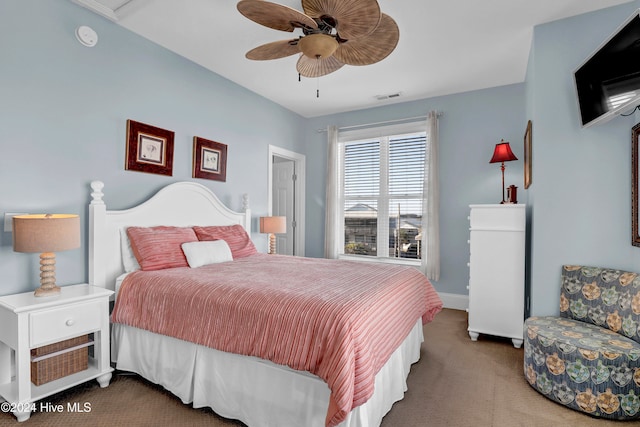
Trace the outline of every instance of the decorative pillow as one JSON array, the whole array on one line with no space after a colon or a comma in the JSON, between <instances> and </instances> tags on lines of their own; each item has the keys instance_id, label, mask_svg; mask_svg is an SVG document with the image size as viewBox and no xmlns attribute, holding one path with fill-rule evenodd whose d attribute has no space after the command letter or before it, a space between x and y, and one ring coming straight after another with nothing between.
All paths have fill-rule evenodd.
<instances>
[{"instance_id":1,"label":"decorative pillow","mask_svg":"<svg viewBox=\"0 0 640 427\"><path fill-rule=\"evenodd\" d=\"M127 234L126 228L122 228L120 231L121 237L121 246L122 260L125 271L127 273L138 270L141 268L132 250L130 240Z\"/></svg>"},{"instance_id":2,"label":"decorative pillow","mask_svg":"<svg viewBox=\"0 0 640 427\"><path fill-rule=\"evenodd\" d=\"M214 241L206 241L188 242L181 245L188 263L191 268L195 268L205 265L225 262L233 260L232 254L228 244L223 240L216 240Z\"/></svg>"},{"instance_id":3,"label":"decorative pillow","mask_svg":"<svg viewBox=\"0 0 640 427\"><path fill-rule=\"evenodd\" d=\"M199 241L222 240L226 241L230 248L234 259L240 258L252 255L257 253L256 249L245 229L240 224L225 226L211 226L203 227L197 226L193 228Z\"/></svg>"},{"instance_id":4,"label":"decorative pillow","mask_svg":"<svg viewBox=\"0 0 640 427\"><path fill-rule=\"evenodd\" d=\"M188 263L181 247L182 243L196 241L198 240L192 228L186 227L178 227L159 226L155 227L129 227L127 230L133 252L142 270L155 270L179 267L187 267Z\"/></svg>"}]
</instances>

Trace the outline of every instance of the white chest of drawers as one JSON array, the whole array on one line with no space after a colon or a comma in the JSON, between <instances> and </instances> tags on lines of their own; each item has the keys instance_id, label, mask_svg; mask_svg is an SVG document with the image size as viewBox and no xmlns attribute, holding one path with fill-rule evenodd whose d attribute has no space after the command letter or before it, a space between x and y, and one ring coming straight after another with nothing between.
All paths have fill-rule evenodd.
<instances>
[{"instance_id":1,"label":"white chest of drawers","mask_svg":"<svg viewBox=\"0 0 640 427\"><path fill-rule=\"evenodd\" d=\"M511 338L514 346L518 348L522 345L523 339L525 274L526 206L520 204L470 205L470 264L468 330L471 340L476 341L480 333Z\"/></svg>"},{"instance_id":2,"label":"white chest of drawers","mask_svg":"<svg viewBox=\"0 0 640 427\"><path fill-rule=\"evenodd\" d=\"M60 295L48 297L35 297L32 292L0 297L0 398L6 400L4 404L16 417L19 422L29 419L32 410L37 409L35 402L45 397L92 379L97 379L101 387L108 386L113 370L110 365L109 348L109 297L114 292L85 284L62 286ZM37 386L31 383L31 349L58 342L86 334L93 334L93 357L89 358L89 369Z\"/></svg>"}]
</instances>

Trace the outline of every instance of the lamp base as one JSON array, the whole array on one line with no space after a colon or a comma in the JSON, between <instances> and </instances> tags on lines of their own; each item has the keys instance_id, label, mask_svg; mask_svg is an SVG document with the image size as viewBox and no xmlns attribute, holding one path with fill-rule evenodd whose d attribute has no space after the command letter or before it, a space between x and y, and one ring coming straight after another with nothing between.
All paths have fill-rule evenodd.
<instances>
[{"instance_id":1,"label":"lamp base","mask_svg":"<svg viewBox=\"0 0 640 427\"><path fill-rule=\"evenodd\" d=\"M59 295L61 291L61 288L56 285L52 285L54 286L48 287L46 288L41 286L35 290L34 295L37 297L42 297Z\"/></svg>"},{"instance_id":2,"label":"lamp base","mask_svg":"<svg viewBox=\"0 0 640 427\"><path fill-rule=\"evenodd\" d=\"M41 286L35 290L34 295L37 297L41 297L52 296L60 294L61 289L55 283L55 253L51 252L40 253L40 282Z\"/></svg>"},{"instance_id":3,"label":"lamp base","mask_svg":"<svg viewBox=\"0 0 640 427\"><path fill-rule=\"evenodd\" d=\"M276 254L276 237L274 233L269 233L269 254Z\"/></svg>"}]
</instances>

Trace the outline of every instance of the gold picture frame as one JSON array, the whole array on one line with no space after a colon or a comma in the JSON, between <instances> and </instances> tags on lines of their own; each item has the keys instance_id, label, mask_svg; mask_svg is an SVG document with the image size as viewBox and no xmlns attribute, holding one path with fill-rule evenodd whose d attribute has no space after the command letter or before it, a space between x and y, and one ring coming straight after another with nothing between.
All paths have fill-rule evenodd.
<instances>
[{"instance_id":1,"label":"gold picture frame","mask_svg":"<svg viewBox=\"0 0 640 427\"><path fill-rule=\"evenodd\" d=\"M531 184L532 178L532 121L528 120L527 127L524 136L524 188L528 189Z\"/></svg>"},{"instance_id":2,"label":"gold picture frame","mask_svg":"<svg viewBox=\"0 0 640 427\"><path fill-rule=\"evenodd\" d=\"M639 226L640 222L640 208L639 204L640 178L640 167L639 163L640 147L640 122L632 128L632 156L631 154L632 168L632 245L635 246L640 247L640 230Z\"/></svg>"}]
</instances>

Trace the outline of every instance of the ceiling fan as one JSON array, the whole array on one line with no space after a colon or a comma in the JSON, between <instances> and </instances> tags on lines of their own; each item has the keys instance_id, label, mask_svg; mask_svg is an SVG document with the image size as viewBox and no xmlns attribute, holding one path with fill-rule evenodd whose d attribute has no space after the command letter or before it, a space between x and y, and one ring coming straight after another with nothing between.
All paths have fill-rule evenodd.
<instances>
[{"instance_id":1,"label":"ceiling fan","mask_svg":"<svg viewBox=\"0 0 640 427\"><path fill-rule=\"evenodd\" d=\"M247 52L246 57L253 60L270 60L300 54L296 67L299 75L312 78L326 75L339 69L344 65L369 65L380 61L388 56L396 47L399 39L399 30L395 20L381 12L377 0L301 0L304 13L290 7L263 0L241 0L237 5L239 12L250 20L273 29L291 32L299 28L303 34L297 38L266 43Z\"/></svg>"}]
</instances>

